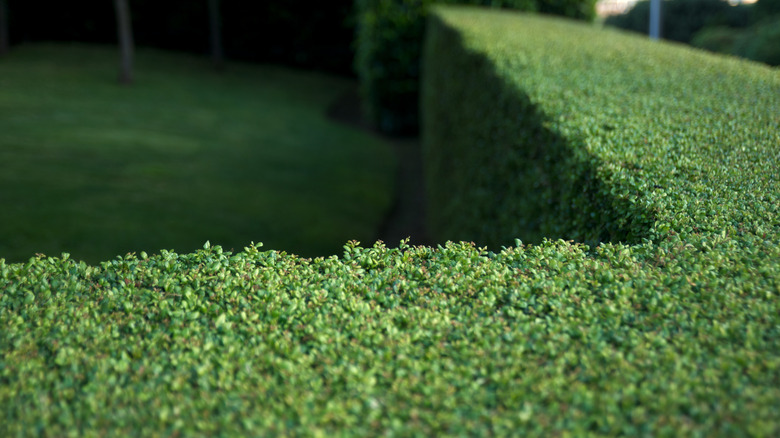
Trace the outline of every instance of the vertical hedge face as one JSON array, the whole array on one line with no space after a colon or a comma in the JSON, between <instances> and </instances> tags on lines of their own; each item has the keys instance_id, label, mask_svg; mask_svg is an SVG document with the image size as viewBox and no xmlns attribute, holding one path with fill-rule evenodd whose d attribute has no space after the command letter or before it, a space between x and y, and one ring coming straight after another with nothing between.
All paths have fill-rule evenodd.
<instances>
[{"instance_id":1,"label":"vertical hedge face","mask_svg":"<svg viewBox=\"0 0 780 438\"><path fill-rule=\"evenodd\" d=\"M432 0L356 0L358 20L357 29L355 67L361 83L367 116L383 132L394 134L415 134L419 128L419 92L420 62L425 21ZM436 3L467 4L538 12L588 20L595 16L595 0L444 0Z\"/></svg>"},{"instance_id":2,"label":"vertical hedge face","mask_svg":"<svg viewBox=\"0 0 780 438\"><path fill-rule=\"evenodd\" d=\"M765 240L766 221L777 225L777 170L779 78L774 70L738 60L715 57L686 47L654 43L643 37L603 31L561 19L492 11L477 12L472 8L443 8L429 21L422 81L423 143L432 236L438 240L470 240L494 247L511 244L515 237L531 243L542 237L570 239L593 246L600 242L658 242L687 235L741 235L755 228Z\"/></svg>"},{"instance_id":3,"label":"vertical hedge face","mask_svg":"<svg viewBox=\"0 0 780 438\"><path fill-rule=\"evenodd\" d=\"M594 246L606 241L638 243L648 238L656 214L642 203L632 203L615 195L615 187L610 187L598 176L600 160L588 152L581 139L567 137L554 128L556 119L531 96L518 89L512 78L502 74L490 58L465 46L460 32L442 23L438 17L431 17L424 52L425 62L422 81L423 152L428 193L429 229L437 241L456 240L474 241L494 249L511 245L516 237L527 243L539 243L545 238L573 239ZM632 191L632 187L622 186L619 190Z\"/></svg>"}]
</instances>

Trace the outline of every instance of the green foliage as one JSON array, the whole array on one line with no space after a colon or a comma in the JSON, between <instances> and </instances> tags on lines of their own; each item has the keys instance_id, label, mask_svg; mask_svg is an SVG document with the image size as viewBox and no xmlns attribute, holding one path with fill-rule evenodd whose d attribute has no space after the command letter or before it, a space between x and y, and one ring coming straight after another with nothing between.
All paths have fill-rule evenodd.
<instances>
[{"instance_id":1,"label":"green foliage","mask_svg":"<svg viewBox=\"0 0 780 438\"><path fill-rule=\"evenodd\" d=\"M208 243L194 253L131 254L93 266L69 258L37 256L24 263L0 264L0 436L224 435L229 436L487 436L776 436L780 434L780 226L779 156L780 78L773 69L550 18L451 8L436 10L426 48L448 48L435 65L428 51L425 78L447 79L439 97L425 91L426 113L440 116L439 99L461 117L448 126L471 138L475 161L494 153L540 177L540 185L519 192L524 176L506 174L489 189L501 189L505 207L535 191L575 196L542 180L569 182L570 176L544 175L549 171L573 172L582 193L568 214L594 212L593 201L626 219L609 232L640 230L635 215L650 211L654 219L646 239L635 244L603 243L596 247L562 240L544 240L536 246L517 244L491 252L468 243L449 243L439 248L348 244L340 257L308 259L252 245L235 254ZM453 144L453 154L430 154L441 167L450 156L467 173L467 165L456 156L468 148ZM592 235L584 218L558 220L558 226ZM461 77L472 78L466 85L486 92L454 91ZM471 117L456 107L470 105ZM427 146L438 137L426 132ZM470 101L452 102L453 93ZM476 184L490 177L475 173Z\"/></svg>"},{"instance_id":2,"label":"green foliage","mask_svg":"<svg viewBox=\"0 0 780 438\"><path fill-rule=\"evenodd\" d=\"M355 67L362 86L365 107L369 120L384 132L396 134L416 133L419 123L419 86L421 50L426 17L433 0L356 0L358 23L357 27ZM446 0L442 3L456 3L534 11L589 20L595 16L595 0Z\"/></svg>"},{"instance_id":3,"label":"green foliage","mask_svg":"<svg viewBox=\"0 0 780 438\"><path fill-rule=\"evenodd\" d=\"M229 64L223 74L215 75L205 58L145 50L137 52L136 83L130 90L116 86L116 52L109 48L36 44L17 48L0 62L0 206L0 257L19 262L37 253L71 252L75 258L95 262L132 251L172 248L187 253L209 238L229 248L242 248L248 241L263 239L268 248L292 251L305 256L333 254L350 238L372 239L392 200L393 153L382 140L327 118L324 114L330 104L354 85L350 80L268 66Z\"/></svg>"},{"instance_id":4,"label":"green foliage","mask_svg":"<svg viewBox=\"0 0 780 438\"><path fill-rule=\"evenodd\" d=\"M575 374L614 345L635 345L637 339L650 339L634 330L660 322L677 347L664 359L664 343L645 345L648 350L624 352L625 368L616 368L616 387L605 385L600 400L622 400L613 415L614 427L577 429L578 424L559 427L577 436L588 433L637 435L770 436L780 431L780 418L775 414L741 423L748 410L725 421L680 423L692 412L704 412L689 405L707 385L713 394L734 390L732 397L713 396L709 413L753 400L748 368L759 363L773 363L758 373L766 384L780 389L779 345L751 352L743 350L749 336L757 336L775 345L780 285L780 154L780 76L769 68L550 18L442 7L430 20L423 70L423 140L433 233L440 239L466 239L496 247L516 238L534 241L540 236L572 238L590 245L546 241L519 254L507 248L494 258L507 270L516 267L536 281L541 295L514 295L519 309L552 318L567 313L581 331L598 325L608 341L600 344L573 332L567 334L577 341L540 363L553 364L584 343L591 353L575 354L570 363ZM743 378L690 382L712 372L714 364L729 370L727 355L742 356ZM758 299L774 335L754 335L741 315L755 308ZM704 308L711 306L734 316L734 326L714 321L689 333ZM623 378L646 365L653 370L668 369L637 384ZM560 404L571 408L569 395L579 392L575 383L555 395ZM579 406L566 414L552 415L554 425L583 414ZM579 312L596 311L598 322L579 319ZM730 330L745 337L743 343L726 341ZM625 308L621 322L600 326ZM774 406L780 402L779 391L764 400ZM683 365L679 372L666 367L665 360ZM596 243L616 239L633 245ZM565 325L557 321L548 325L553 332ZM569 283L568 278L581 276L586 283ZM584 262L572 265L572 253ZM554 407L540 414L546 420ZM649 387L663 391L650 396Z\"/></svg>"},{"instance_id":5,"label":"green foliage","mask_svg":"<svg viewBox=\"0 0 780 438\"><path fill-rule=\"evenodd\" d=\"M780 80L774 70L692 50L560 20L463 9L432 19L426 48L423 93L424 123L423 140L432 235L438 239L469 240L495 248L512 243L514 237L536 243L542 236L571 239L594 246L603 241L638 243L709 234L736 236L774 232L778 210L777 169L778 125L780 110Z\"/></svg>"},{"instance_id":6,"label":"green foliage","mask_svg":"<svg viewBox=\"0 0 780 438\"><path fill-rule=\"evenodd\" d=\"M742 5L732 6L725 0L668 0L663 2L662 9L662 26L661 35L664 39L686 43L690 43L696 33L706 27L716 26L745 27L751 24L753 5ZM624 14L610 16L605 20L605 24L611 26L646 34L648 33L650 4L650 0L644 0L636 3L629 11Z\"/></svg>"},{"instance_id":7,"label":"green foliage","mask_svg":"<svg viewBox=\"0 0 780 438\"><path fill-rule=\"evenodd\" d=\"M780 13L761 21L742 32L734 44L732 53L745 58L775 66L780 66Z\"/></svg>"},{"instance_id":8,"label":"green foliage","mask_svg":"<svg viewBox=\"0 0 780 438\"><path fill-rule=\"evenodd\" d=\"M210 244L191 254L130 255L92 266L63 257L36 257L23 264L0 264L0 381L1 435L6 436L208 435L239 436L296 435L318 436L447 435L547 436L551 435L774 436L780 429L775 407L780 401L780 350L777 245L757 242L752 248L755 269L716 258L744 251L732 239L693 241L673 247L605 245L590 257L583 246L562 241L509 248L495 255L462 243L437 248L346 245L343 257L307 259L251 246L234 255Z\"/></svg>"},{"instance_id":9,"label":"green foliage","mask_svg":"<svg viewBox=\"0 0 780 438\"><path fill-rule=\"evenodd\" d=\"M696 47L712 51L741 57L775 66L780 65L780 14L760 21L756 24L745 29L741 29L719 26L705 28L696 34L691 44Z\"/></svg>"},{"instance_id":10,"label":"green foliage","mask_svg":"<svg viewBox=\"0 0 780 438\"><path fill-rule=\"evenodd\" d=\"M756 15L756 19L759 20L775 15L780 15L780 0L760 0L755 3L754 8Z\"/></svg>"},{"instance_id":11,"label":"green foliage","mask_svg":"<svg viewBox=\"0 0 780 438\"><path fill-rule=\"evenodd\" d=\"M320 0L290 0L262 1L220 0L219 7L224 53L231 60L290 65L309 70L323 70L345 75L352 74L352 54L351 46L354 35L353 0L329 0L325 8ZM15 44L37 42L83 43L113 45L118 41L113 1L95 2L64 2L60 0L11 1L3 0L9 7L11 41ZM138 46L205 55L210 52L209 23L209 0L198 1L184 0L132 0L130 4L135 42Z\"/></svg>"}]
</instances>

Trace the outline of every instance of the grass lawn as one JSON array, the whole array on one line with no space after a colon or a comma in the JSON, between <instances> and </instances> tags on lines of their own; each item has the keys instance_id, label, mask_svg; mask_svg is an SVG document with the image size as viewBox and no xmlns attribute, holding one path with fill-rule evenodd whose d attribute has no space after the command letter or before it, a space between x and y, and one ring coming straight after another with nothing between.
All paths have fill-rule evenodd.
<instances>
[{"instance_id":1,"label":"grass lawn","mask_svg":"<svg viewBox=\"0 0 780 438\"><path fill-rule=\"evenodd\" d=\"M201 247L205 241L240 250L251 242L264 242L264 248L283 250L306 256L338 254L346 240L371 241L391 201L394 159L387 143L325 117L325 108L353 84L349 80L273 66L229 64L225 73L215 73L206 58L148 50L137 51L134 86L122 87L117 84L117 54L114 48L76 45L30 45L17 48L0 62L0 257L10 262L23 261L37 253L56 255L67 251L72 257L94 263L130 252L172 250L186 252Z\"/></svg>"}]
</instances>

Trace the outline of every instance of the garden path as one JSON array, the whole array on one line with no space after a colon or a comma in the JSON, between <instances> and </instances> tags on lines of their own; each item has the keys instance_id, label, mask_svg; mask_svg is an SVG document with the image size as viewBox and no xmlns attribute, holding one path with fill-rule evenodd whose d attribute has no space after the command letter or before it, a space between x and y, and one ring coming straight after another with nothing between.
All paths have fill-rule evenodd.
<instances>
[{"instance_id":1,"label":"garden path","mask_svg":"<svg viewBox=\"0 0 780 438\"><path fill-rule=\"evenodd\" d=\"M360 98L357 85L336 100L328 109L328 116L335 120L370 132L374 135L384 138L392 147L396 155L398 165L396 172L395 193L392 207L377 231L376 240L382 240L390 247L397 247L401 240L409 237L411 245L431 245L425 224L425 200L424 183L421 154L421 146L419 137L393 137L382 134L368 123L362 115ZM374 243L362 242L365 246Z\"/></svg>"}]
</instances>

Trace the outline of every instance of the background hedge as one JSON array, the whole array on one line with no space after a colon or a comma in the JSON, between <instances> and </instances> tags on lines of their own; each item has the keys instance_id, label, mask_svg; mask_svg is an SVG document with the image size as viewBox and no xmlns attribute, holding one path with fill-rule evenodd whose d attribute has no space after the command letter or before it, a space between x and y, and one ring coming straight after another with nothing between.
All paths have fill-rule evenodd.
<instances>
[{"instance_id":1,"label":"background hedge","mask_svg":"<svg viewBox=\"0 0 780 438\"><path fill-rule=\"evenodd\" d=\"M360 80L366 114L370 121L383 131L392 134L416 134L419 128L419 84L422 43L426 17L433 0L356 0L357 22L355 69ZM437 3L453 3L479 5L561 15L590 21L595 15L595 0L444 0Z\"/></svg>"},{"instance_id":2,"label":"background hedge","mask_svg":"<svg viewBox=\"0 0 780 438\"><path fill-rule=\"evenodd\" d=\"M681 42L689 43L697 32L706 27L717 26L728 26L736 28L741 28L750 25L752 21L753 5L741 5L732 6L725 0L669 0L663 2L662 7L661 35L665 39ZM649 26L650 0L636 2L633 7L624 14L613 15L606 18L605 24L648 35ZM772 0L760 0L768 2Z\"/></svg>"},{"instance_id":3,"label":"background hedge","mask_svg":"<svg viewBox=\"0 0 780 438\"><path fill-rule=\"evenodd\" d=\"M747 28L734 28L726 26L717 26L705 28L697 33L691 42L693 46L720 53L729 54L780 67L780 13L766 18Z\"/></svg>"},{"instance_id":4,"label":"background hedge","mask_svg":"<svg viewBox=\"0 0 780 438\"><path fill-rule=\"evenodd\" d=\"M324 8L321 1L309 0L263 1L220 0L224 50L227 57L234 60L280 63L299 67L352 75L354 20L352 0L330 0ZM8 0L9 12L9 25L12 43L47 41L73 41L108 44L117 44L115 14L112 2L64 2L56 0ZM210 53L208 1L174 0L132 0L130 4L136 45L205 54Z\"/></svg>"},{"instance_id":5,"label":"background hedge","mask_svg":"<svg viewBox=\"0 0 780 438\"><path fill-rule=\"evenodd\" d=\"M771 65L780 65L780 0L762 0L753 4L730 5L726 0L671 0L663 2L662 13L662 28L661 35L665 39L686 43L712 51L739 56ZM626 14L614 15L606 18L605 24L645 34L648 32L650 1L639 1Z\"/></svg>"}]
</instances>

